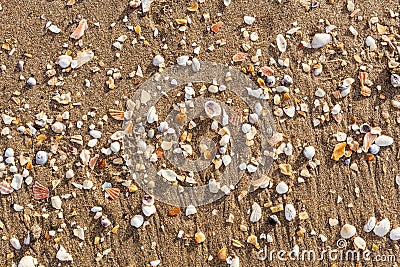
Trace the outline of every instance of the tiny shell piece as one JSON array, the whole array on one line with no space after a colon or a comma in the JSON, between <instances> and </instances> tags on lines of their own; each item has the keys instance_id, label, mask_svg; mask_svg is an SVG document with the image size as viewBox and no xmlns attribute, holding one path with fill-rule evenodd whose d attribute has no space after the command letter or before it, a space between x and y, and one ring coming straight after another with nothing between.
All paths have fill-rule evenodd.
<instances>
[{"instance_id":1,"label":"tiny shell piece","mask_svg":"<svg viewBox=\"0 0 400 267\"><path fill-rule=\"evenodd\" d=\"M342 238L347 239L348 239L352 237L356 234L356 229L353 225L347 224L345 224L342 228L340 232Z\"/></svg>"},{"instance_id":2,"label":"tiny shell piece","mask_svg":"<svg viewBox=\"0 0 400 267\"><path fill-rule=\"evenodd\" d=\"M84 34L85 31L88 27L87 21L86 19L82 19L79 23L77 27L74 31L70 36L72 38L77 40L81 38Z\"/></svg>"}]
</instances>

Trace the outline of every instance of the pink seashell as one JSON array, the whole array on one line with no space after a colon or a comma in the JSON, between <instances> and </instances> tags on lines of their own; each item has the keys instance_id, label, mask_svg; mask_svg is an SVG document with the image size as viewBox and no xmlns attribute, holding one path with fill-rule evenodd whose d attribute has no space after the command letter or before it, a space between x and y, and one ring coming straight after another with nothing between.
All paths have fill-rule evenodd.
<instances>
[{"instance_id":1,"label":"pink seashell","mask_svg":"<svg viewBox=\"0 0 400 267\"><path fill-rule=\"evenodd\" d=\"M34 199L40 200L38 199L44 199L49 197L49 189L38 182L36 181L34 185L33 184Z\"/></svg>"},{"instance_id":2,"label":"pink seashell","mask_svg":"<svg viewBox=\"0 0 400 267\"><path fill-rule=\"evenodd\" d=\"M82 19L79 23L77 27L74 31L70 36L71 38L75 39L79 39L83 36L86 29L88 28L87 21L86 19Z\"/></svg>"},{"instance_id":3,"label":"pink seashell","mask_svg":"<svg viewBox=\"0 0 400 267\"><path fill-rule=\"evenodd\" d=\"M94 157L90 159L89 164L90 169L93 170L99 158L99 154L95 154L95 155Z\"/></svg>"},{"instance_id":4,"label":"pink seashell","mask_svg":"<svg viewBox=\"0 0 400 267\"><path fill-rule=\"evenodd\" d=\"M237 126L241 124L242 124L243 120L243 117L241 112L234 112L230 118L230 122L234 125Z\"/></svg>"},{"instance_id":5,"label":"pink seashell","mask_svg":"<svg viewBox=\"0 0 400 267\"><path fill-rule=\"evenodd\" d=\"M120 193L120 189L118 188L105 188L105 190L107 194L110 198L114 200L117 199Z\"/></svg>"},{"instance_id":6,"label":"pink seashell","mask_svg":"<svg viewBox=\"0 0 400 267\"><path fill-rule=\"evenodd\" d=\"M365 152L367 152L376 139L377 137L377 135L370 133L372 132L367 132L369 133L366 133L364 137L362 150Z\"/></svg>"},{"instance_id":7,"label":"pink seashell","mask_svg":"<svg viewBox=\"0 0 400 267\"><path fill-rule=\"evenodd\" d=\"M3 194L9 194L13 192L15 190L5 181L4 181L0 183L0 193Z\"/></svg>"},{"instance_id":8,"label":"pink seashell","mask_svg":"<svg viewBox=\"0 0 400 267\"><path fill-rule=\"evenodd\" d=\"M337 123L340 123L342 121L342 117L343 118L341 113L337 113L339 114L332 114L332 116Z\"/></svg>"},{"instance_id":9,"label":"pink seashell","mask_svg":"<svg viewBox=\"0 0 400 267\"><path fill-rule=\"evenodd\" d=\"M239 62L243 61L247 58L247 54L245 53L240 52L236 54L233 57L233 61L235 62Z\"/></svg>"}]
</instances>

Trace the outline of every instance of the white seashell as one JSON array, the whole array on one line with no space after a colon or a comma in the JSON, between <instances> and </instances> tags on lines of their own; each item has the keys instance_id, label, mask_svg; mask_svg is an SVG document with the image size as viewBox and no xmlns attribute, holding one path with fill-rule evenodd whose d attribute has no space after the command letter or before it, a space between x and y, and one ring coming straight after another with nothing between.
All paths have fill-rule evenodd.
<instances>
[{"instance_id":1,"label":"white seashell","mask_svg":"<svg viewBox=\"0 0 400 267\"><path fill-rule=\"evenodd\" d=\"M150 264L150 265L154 267L154 266L158 266L161 262L161 260L153 260L155 261L151 261Z\"/></svg>"},{"instance_id":2,"label":"white seashell","mask_svg":"<svg viewBox=\"0 0 400 267\"><path fill-rule=\"evenodd\" d=\"M72 263L73 259L72 257L71 254L67 253L67 252L63 246L61 244L58 253L57 251L56 257L58 260L63 261L71 261Z\"/></svg>"},{"instance_id":3,"label":"white seashell","mask_svg":"<svg viewBox=\"0 0 400 267\"><path fill-rule=\"evenodd\" d=\"M287 47L287 42L285 38L282 34L278 34L276 39L277 45L278 48L281 53L282 51L282 53L286 51Z\"/></svg>"},{"instance_id":4,"label":"white seashell","mask_svg":"<svg viewBox=\"0 0 400 267\"><path fill-rule=\"evenodd\" d=\"M315 92L315 96L323 98L326 94L326 93L322 88L318 88Z\"/></svg>"},{"instance_id":5,"label":"white seashell","mask_svg":"<svg viewBox=\"0 0 400 267\"><path fill-rule=\"evenodd\" d=\"M287 193L289 189L288 185L284 182L283 181L281 182L276 186L276 190L278 194L283 194Z\"/></svg>"},{"instance_id":6,"label":"white seashell","mask_svg":"<svg viewBox=\"0 0 400 267\"><path fill-rule=\"evenodd\" d=\"M319 34L315 34L311 43L311 47L314 48L321 48L325 46L331 42L332 41L332 37L330 34L324 33L317 33Z\"/></svg>"},{"instance_id":7,"label":"white seashell","mask_svg":"<svg viewBox=\"0 0 400 267\"><path fill-rule=\"evenodd\" d=\"M92 139L88 141L87 146L88 146L92 148L96 146L98 142L98 139Z\"/></svg>"},{"instance_id":8,"label":"white seashell","mask_svg":"<svg viewBox=\"0 0 400 267\"><path fill-rule=\"evenodd\" d=\"M18 265L18 267L35 267L37 264L37 259L32 257L33 256L25 256L23 257L22 257Z\"/></svg>"},{"instance_id":9,"label":"white seashell","mask_svg":"<svg viewBox=\"0 0 400 267\"><path fill-rule=\"evenodd\" d=\"M244 16L244 22L248 25L252 25L255 21L255 17L249 16Z\"/></svg>"},{"instance_id":10,"label":"white seashell","mask_svg":"<svg viewBox=\"0 0 400 267\"><path fill-rule=\"evenodd\" d=\"M118 153L120 151L121 147L120 143L116 141L114 142L112 142L110 146L111 151L115 152L113 153Z\"/></svg>"},{"instance_id":11,"label":"white seashell","mask_svg":"<svg viewBox=\"0 0 400 267\"><path fill-rule=\"evenodd\" d=\"M396 88L400 86L400 76L397 74L392 74L391 77L391 82L392 86Z\"/></svg>"},{"instance_id":12,"label":"white seashell","mask_svg":"<svg viewBox=\"0 0 400 267\"><path fill-rule=\"evenodd\" d=\"M392 229L390 233L390 239L394 241L399 240L400 240L400 227L399 227Z\"/></svg>"},{"instance_id":13,"label":"white seashell","mask_svg":"<svg viewBox=\"0 0 400 267\"><path fill-rule=\"evenodd\" d=\"M369 36L367 37L365 42L368 47L371 47L376 45L376 41L375 40L372 36Z\"/></svg>"},{"instance_id":14,"label":"white seashell","mask_svg":"<svg viewBox=\"0 0 400 267\"><path fill-rule=\"evenodd\" d=\"M290 106L292 107L283 108L283 110L286 115L291 118L294 117L295 113L296 110L294 106Z\"/></svg>"},{"instance_id":15,"label":"white seashell","mask_svg":"<svg viewBox=\"0 0 400 267\"><path fill-rule=\"evenodd\" d=\"M366 224L365 224L364 228L363 228L365 232L371 232L374 228L376 224L376 218L374 217L370 217Z\"/></svg>"},{"instance_id":16,"label":"white seashell","mask_svg":"<svg viewBox=\"0 0 400 267\"><path fill-rule=\"evenodd\" d=\"M231 0L224 0L224 4L227 8L230 4L231 2Z\"/></svg>"},{"instance_id":17,"label":"white seashell","mask_svg":"<svg viewBox=\"0 0 400 267\"><path fill-rule=\"evenodd\" d=\"M36 164L40 165L44 165L47 162L48 158L48 153L44 151L39 151L36 153L35 160Z\"/></svg>"},{"instance_id":18,"label":"white seashell","mask_svg":"<svg viewBox=\"0 0 400 267\"><path fill-rule=\"evenodd\" d=\"M94 52L90 50L86 50L82 51L78 51L77 54L76 58L71 61L71 66L73 69L78 68L92 60L94 56Z\"/></svg>"},{"instance_id":19,"label":"white seashell","mask_svg":"<svg viewBox=\"0 0 400 267\"><path fill-rule=\"evenodd\" d=\"M94 185L92 181L90 180L84 180L82 184L82 188L86 190L90 190L93 186Z\"/></svg>"},{"instance_id":20,"label":"white seashell","mask_svg":"<svg viewBox=\"0 0 400 267\"><path fill-rule=\"evenodd\" d=\"M7 148L4 153L4 157L8 158L10 157L14 157L14 150L11 148Z\"/></svg>"},{"instance_id":21,"label":"white seashell","mask_svg":"<svg viewBox=\"0 0 400 267\"><path fill-rule=\"evenodd\" d=\"M375 141L375 144L381 147L384 147L389 146L393 144L393 138L385 135L380 135L382 136L377 137Z\"/></svg>"},{"instance_id":22,"label":"white seashell","mask_svg":"<svg viewBox=\"0 0 400 267\"><path fill-rule=\"evenodd\" d=\"M255 202L254 202L252 206L252 212L250 216L250 221L254 223L259 221L261 219L262 215L262 210L259 204Z\"/></svg>"},{"instance_id":23,"label":"white seashell","mask_svg":"<svg viewBox=\"0 0 400 267\"><path fill-rule=\"evenodd\" d=\"M172 182L176 181L176 180L178 176L173 170L166 169L168 170L160 170L158 173L158 175L160 175L164 178L170 182Z\"/></svg>"},{"instance_id":24,"label":"white seashell","mask_svg":"<svg viewBox=\"0 0 400 267\"><path fill-rule=\"evenodd\" d=\"M338 104L337 104L332 108L331 113L331 114L336 115L339 113L340 113L341 109L341 106Z\"/></svg>"},{"instance_id":25,"label":"white seashell","mask_svg":"<svg viewBox=\"0 0 400 267\"><path fill-rule=\"evenodd\" d=\"M21 249L21 245L19 240L16 238L12 238L10 239L10 243L16 250L20 250Z\"/></svg>"},{"instance_id":26,"label":"white seashell","mask_svg":"<svg viewBox=\"0 0 400 267\"><path fill-rule=\"evenodd\" d=\"M218 193L220 189L220 183L218 182L214 179L210 179L209 182L208 187L209 185L209 191L214 194Z\"/></svg>"},{"instance_id":27,"label":"white seashell","mask_svg":"<svg viewBox=\"0 0 400 267\"><path fill-rule=\"evenodd\" d=\"M55 196L51 197L51 203L52 207L58 210L60 210L62 206L62 201L60 197L58 196Z\"/></svg>"},{"instance_id":28,"label":"white seashell","mask_svg":"<svg viewBox=\"0 0 400 267\"><path fill-rule=\"evenodd\" d=\"M185 214L186 214L186 216L192 215L196 213L197 213L197 211L195 207L196 206L190 205L188 206L187 206Z\"/></svg>"},{"instance_id":29,"label":"white seashell","mask_svg":"<svg viewBox=\"0 0 400 267\"><path fill-rule=\"evenodd\" d=\"M57 123L56 121L53 125L52 123L51 129L56 133L61 134L64 130L65 132L66 126L62 123L57 121Z\"/></svg>"},{"instance_id":30,"label":"white seashell","mask_svg":"<svg viewBox=\"0 0 400 267\"><path fill-rule=\"evenodd\" d=\"M75 236L79 238L79 239L84 240L84 229L80 227L77 227L79 228L73 230L74 237Z\"/></svg>"},{"instance_id":31,"label":"white seashell","mask_svg":"<svg viewBox=\"0 0 400 267\"><path fill-rule=\"evenodd\" d=\"M312 160L315 155L315 148L312 146L308 146L304 148L303 153L305 157L309 160Z\"/></svg>"},{"instance_id":32,"label":"white seashell","mask_svg":"<svg viewBox=\"0 0 400 267\"><path fill-rule=\"evenodd\" d=\"M19 212L23 210L25 208L23 206L16 204L14 204L13 207L16 212Z\"/></svg>"},{"instance_id":33,"label":"white seashell","mask_svg":"<svg viewBox=\"0 0 400 267\"><path fill-rule=\"evenodd\" d=\"M142 0L142 11L145 13L149 11L150 10L150 6L153 1L154 0Z\"/></svg>"},{"instance_id":34,"label":"white seashell","mask_svg":"<svg viewBox=\"0 0 400 267\"><path fill-rule=\"evenodd\" d=\"M285 209L285 217L288 221L292 221L296 216L297 213L293 205L294 204L286 204Z\"/></svg>"},{"instance_id":35,"label":"white seashell","mask_svg":"<svg viewBox=\"0 0 400 267\"><path fill-rule=\"evenodd\" d=\"M142 211L144 215L148 217L156 213L156 207L153 205L146 205L142 204Z\"/></svg>"},{"instance_id":36,"label":"white seashell","mask_svg":"<svg viewBox=\"0 0 400 267\"><path fill-rule=\"evenodd\" d=\"M101 138L102 134L102 132L98 130L91 130L89 133L92 137L97 139Z\"/></svg>"},{"instance_id":37,"label":"white seashell","mask_svg":"<svg viewBox=\"0 0 400 267\"><path fill-rule=\"evenodd\" d=\"M248 164L246 168L249 173L253 173L257 171L257 167L251 164Z\"/></svg>"},{"instance_id":38,"label":"white seashell","mask_svg":"<svg viewBox=\"0 0 400 267\"><path fill-rule=\"evenodd\" d=\"M191 65L193 72L197 72L200 71L200 66L201 66L200 62L197 58L193 58L192 61L192 67Z\"/></svg>"},{"instance_id":39,"label":"white seashell","mask_svg":"<svg viewBox=\"0 0 400 267\"><path fill-rule=\"evenodd\" d=\"M176 60L178 65L181 66L186 66L189 59L189 56L181 56L176 59L178 60Z\"/></svg>"},{"instance_id":40,"label":"white seashell","mask_svg":"<svg viewBox=\"0 0 400 267\"><path fill-rule=\"evenodd\" d=\"M204 109L207 116L211 118L216 117L221 115L222 111L221 106L217 103L213 101L207 101L204 105Z\"/></svg>"},{"instance_id":41,"label":"white seashell","mask_svg":"<svg viewBox=\"0 0 400 267\"><path fill-rule=\"evenodd\" d=\"M15 174L13 177L13 179L10 185L13 189L18 190L21 188L23 181L23 176L19 174Z\"/></svg>"},{"instance_id":42,"label":"white seashell","mask_svg":"<svg viewBox=\"0 0 400 267\"><path fill-rule=\"evenodd\" d=\"M224 166L228 166L231 162L232 160L231 156L227 155L223 155L225 156L222 156L222 161L224 165Z\"/></svg>"},{"instance_id":43,"label":"white seashell","mask_svg":"<svg viewBox=\"0 0 400 267\"><path fill-rule=\"evenodd\" d=\"M95 206L91 208L91 212L98 213L96 212L101 212L102 211L102 207L96 206Z\"/></svg>"},{"instance_id":44,"label":"white seashell","mask_svg":"<svg viewBox=\"0 0 400 267\"><path fill-rule=\"evenodd\" d=\"M149 109L147 116L147 122L149 123L153 123L157 121L158 121L158 116L156 110L157 109L153 106L152 105Z\"/></svg>"},{"instance_id":45,"label":"white seashell","mask_svg":"<svg viewBox=\"0 0 400 267\"><path fill-rule=\"evenodd\" d=\"M153 65L158 67L159 66L163 66L165 62L165 60L161 55L157 55L153 58L152 63Z\"/></svg>"},{"instance_id":46,"label":"white seashell","mask_svg":"<svg viewBox=\"0 0 400 267\"><path fill-rule=\"evenodd\" d=\"M67 179L70 179L74 177L74 171L71 169L69 169L66 173L66 175L65 175Z\"/></svg>"},{"instance_id":47,"label":"white seashell","mask_svg":"<svg viewBox=\"0 0 400 267\"><path fill-rule=\"evenodd\" d=\"M166 132L169 128L168 123L166 121L162 121L164 122L161 122L159 126L157 128L159 132Z\"/></svg>"},{"instance_id":48,"label":"white seashell","mask_svg":"<svg viewBox=\"0 0 400 267\"><path fill-rule=\"evenodd\" d=\"M57 64L62 68L64 69L65 68L69 67L72 61L72 57L68 55L60 55L56 63Z\"/></svg>"},{"instance_id":49,"label":"white seashell","mask_svg":"<svg viewBox=\"0 0 400 267\"><path fill-rule=\"evenodd\" d=\"M223 136L222 137L219 143L221 146L225 146L229 143L230 139L230 136L227 134L226 134Z\"/></svg>"},{"instance_id":50,"label":"white seashell","mask_svg":"<svg viewBox=\"0 0 400 267\"><path fill-rule=\"evenodd\" d=\"M136 215L131 219L130 223L132 227L133 226L137 228L141 227L143 225L144 221L144 217L141 215Z\"/></svg>"},{"instance_id":51,"label":"white seashell","mask_svg":"<svg viewBox=\"0 0 400 267\"><path fill-rule=\"evenodd\" d=\"M363 238L359 237L355 237L354 241L353 242L355 248L359 250L365 250L366 248L366 242Z\"/></svg>"},{"instance_id":52,"label":"white seashell","mask_svg":"<svg viewBox=\"0 0 400 267\"><path fill-rule=\"evenodd\" d=\"M170 150L172 148L172 144L174 143L167 141L162 141L161 146L162 149L166 151Z\"/></svg>"},{"instance_id":53,"label":"white seashell","mask_svg":"<svg viewBox=\"0 0 400 267\"><path fill-rule=\"evenodd\" d=\"M389 232L390 228L390 221L386 218L378 222L375 226L373 231L377 236L382 237L386 235Z\"/></svg>"},{"instance_id":54,"label":"white seashell","mask_svg":"<svg viewBox=\"0 0 400 267\"><path fill-rule=\"evenodd\" d=\"M219 90L218 86L213 84L208 87L208 91L211 93L217 93Z\"/></svg>"},{"instance_id":55,"label":"white seashell","mask_svg":"<svg viewBox=\"0 0 400 267\"><path fill-rule=\"evenodd\" d=\"M240 267L240 258L236 256L233 256L235 257L231 260L230 267Z\"/></svg>"},{"instance_id":56,"label":"white seashell","mask_svg":"<svg viewBox=\"0 0 400 267\"><path fill-rule=\"evenodd\" d=\"M352 237L356 234L356 229L353 225L347 224L345 224L342 228L340 232L341 237L345 239L348 239Z\"/></svg>"},{"instance_id":57,"label":"white seashell","mask_svg":"<svg viewBox=\"0 0 400 267\"><path fill-rule=\"evenodd\" d=\"M35 86L37 83L35 78L32 77L28 78L28 79L26 83L27 85L31 86Z\"/></svg>"}]
</instances>

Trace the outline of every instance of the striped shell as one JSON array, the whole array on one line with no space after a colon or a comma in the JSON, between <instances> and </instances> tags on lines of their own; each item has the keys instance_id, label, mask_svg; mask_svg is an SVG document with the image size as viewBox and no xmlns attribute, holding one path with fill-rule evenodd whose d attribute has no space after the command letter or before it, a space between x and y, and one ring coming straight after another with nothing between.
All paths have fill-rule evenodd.
<instances>
[{"instance_id":1,"label":"striped shell","mask_svg":"<svg viewBox=\"0 0 400 267\"><path fill-rule=\"evenodd\" d=\"M124 111L114 110L116 109L109 109L109 114L110 112L111 117L117 120L124 120Z\"/></svg>"},{"instance_id":2,"label":"striped shell","mask_svg":"<svg viewBox=\"0 0 400 267\"><path fill-rule=\"evenodd\" d=\"M99 158L99 154L95 154L95 156L89 160L89 166L91 170L93 170Z\"/></svg>"},{"instance_id":3,"label":"striped shell","mask_svg":"<svg viewBox=\"0 0 400 267\"><path fill-rule=\"evenodd\" d=\"M34 199L40 200L38 199L44 199L49 197L49 189L38 182L36 181L34 185L33 186Z\"/></svg>"},{"instance_id":4,"label":"striped shell","mask_svg":"<svg viewBox=\"0 0 400 267\"><path fill-rule=\"evenodd\" d=\"M105 190L107 194L110 198L114 200L117 199L120 193L120 189L118 188L105 188Z\"/></svg>"},{"instance_id":5,"label":"striped shell","mask_svg":"<svg viewBox=\"0 0 400 267\"><path fill-rule=\"evenodd\" d=\"M4 181L0 183L0 193L3 194L9 194L13 192L15 190L5 181Z\"/></svg>"}]
</instances>

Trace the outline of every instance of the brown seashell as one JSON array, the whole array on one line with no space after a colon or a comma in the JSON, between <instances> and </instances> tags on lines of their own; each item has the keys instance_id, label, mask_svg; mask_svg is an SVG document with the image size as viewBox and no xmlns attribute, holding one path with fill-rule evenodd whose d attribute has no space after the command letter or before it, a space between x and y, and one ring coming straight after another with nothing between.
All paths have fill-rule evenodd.
<instances>
[{"instance_id":1,"label":"brown seashell","mask_svg":"<svg viewBox=\"0 0 400 267\"><path fill-rule=\"evenodd\" d=\"M373 154L369 153L367 153L366 156L366 160L368 161L372 161L376 158L375 157Z\"/></svg>"},{"instance_id":2,"label":"brown seashell","mask_svg":"<svg viewBox=\"0 0 400 267\"><path fill-rule=\"evenodd\" d=\"M107 165L106 161L107 160L103 159L98 163L98 168L102 169L106 167Z\"/></svg>"},{"instance_id":3,"label":"brown seashell","mask_svg":"<svg viewBox=\"0 0 400 267\"><path fill-rule=\"evenodd\" d=\"M336 90L333 94L333 96L337 99L341 98L341 92L338 90Z\"/></svg>"},{"instance_id":4,"label":"brown seashell","mask_svg":"<svg viewBox=\"0 0 400 267\"><path fill-rule=\"evenodd\" d=\"M350 150L351 150L355 152L357 152L357 151L359 148L359 143L356 141L352 141L349 145Z\"/></svg>"},{"instance_id":5,"label":"brown seashell","mask_svg":"<svg viewBox=\"0 0 400 267\"><path fill-rule=\"evenodd\" d=\"M271 76L275 73L274 72L271 68L267 66L264 66L260 68L260 71L266 76Z\"/></svg>"},{"instance_id":6,"label":"brown seashell","mask_svg":"<svg viewBox=\"0 0 400 267\"><path fill-rule=\"evenodd\" d=\"M181 210L180 207L176 207L172 208L172 209L168 211L168 216L175 216L179 214Z\"/></svg>"},{"instance_id":7,"label":"brown seashell","mask_svg":"<svg viewBox=\"0 0 400 267\"><path fill-rule=\"evenodd\" d=\"M187 8L187 10L193 12L197 11L199 7L198 3L196 3L191 6Z\"/></svg>"},{"instance_id":8,"label":"brown seashell","mask_svg":"<svg viewBox=\"0 0 400 267\"><path fill-rule=\"evenodd\" d=\"M88 164L90 168L91 169L93 170L99 158L99 154L95 154L95 156L89 160L89 164Z\"/></svg>"},{"instance_id":9,"label":"brown seashell","mask_svg":"<svg viewBox=\"0 0 400 267\"><path fill-rule=\"evenodd\" d=\"M366 86L362 86L361 89L361 95L368 97L371 95L371 90L370 88Z\"/></svg>"},{"instance_id":10,"label":"brown seashell","mask_svg":"<svg viewBox=\"0 0 400 267\"><path fill-rule=\"evenodd\" d=\"M66 5L69 6L71 6L75 4L76 2L76 0L68 0Z\"/></svg>"},{"instance_id":11,"label":"brown seashell","mask_svg":"<svg viewBox=\"0 0 400 267\"><path fill-rule=\"evenodd\" d=\"M215 33L218 33L220 29L220 27L224 24L222 23L224 22L220 21L215 24L211 26L211 30Z\"/></svg>"},{"instance_id":12,"label":"brown seashell","mask_svg":"<svg viewBox=\"0 0 400 267\"><path fill-rule=\"evenodd\" d=\"M164 158L165 154L163 149L160 148L159 150L158 148L156 152L157 158L162 159L160 158Z\"/></svg>"},{"instance_id":13,"label":"brown seashell","mask_svg":"<svg viewBox=\"0 0 400 267\"><path fill-rule=\"evenodd\" d=\"M124 111L121 111L113 109L109 109L110 116L115 119L118 120L124 120Z\"/></svg>"},{"instance_id":14,"label":"brown seashell","mask_svg":"<svg viewBox=\"0 0 400 267\"><path fill-rule=\"evenodd\" d=\"M222 261L226 261L227 257L227 249L228 248L224 247L220 249L217 254L217 258Z\"/></svg>"},{"instance_id":15,"label":"brown seashell","mask_svg":"<svg viewBox=\"0 0 400 267\"><path fill-rule=\"evenodd\" d=\"M346 142L341 142L343 143L336 144L332 155L332 159L336 161L338 161L341 157L345 155L345 152Z\"/></svg>"},{"instance_id":16,"label":"brown seashell","mask_svg":"<svg viewBox=\"0 0 400 267\"><path fill-rule=\"evenodd\" d=\"M43 199L45 199L49 197L49 189L41 184L40 184L37 180L33 186L34 199L38 200Z\"/></svg>"},{"instance_id":17,"label":"brown seashell","mask_svg":"<svg viewBox=\"0 0 400 267\"><path fill-rule=\"evenodd\" d=\"M31 161L28 161L27 165L26 163L26 169L28 170L32 170L33 169L33 165Z\"/></svg>"},{"instance_id":18,"label":"brown seashell","mask_svg":"<svg viewBox=\"0 0 400 267\"><path fill-rule=\"evenodd\" d=\"M244 61L247 57L247 54L242 52L240 52L236 54L233 57L233 61L236 62L240 62Z\"/></svg>"},{"instance_id":19,"label":"brown seashell","mask_svg":"<svg viewBox=\"0 0 400 267\"><path fill-rule=\"evenodd\" d=\"M87 21L86 19L82 19L79 23L77 27L70 36L70 38L76 39L76 40L81 38L84 34L85 31L88 27Z\"/></svg>"},{"instance_id":20,"label":"brown seashell","mask_svg":"<svg viewBox=\"0 0 400 267\"><path fill-rule=\"evenodd\" d=\"M183 18L179 19L174 20L178 23L176 24L182 25L186 25L187 23L187 19Z\"/></svg>"},{"instance_id":21,"label":"brown seashell","mask_svg":"<svg viewBox=\"0 0 400 267\"><path fill-rule=\"evenodd\" d=\"M82 19L79 23L77 27L74 31L70 36L71 38L76 39L76 40L81 38L84 34L85 30L88 28L87 21L86 19Z\"/></svg>"},{"instance_id":22,"label":"brown seashell","mask_svg":"<svg viewBox=\"0 0 400 267\"><path fill-rule=\"evenodd\" d=\"M261 178L254 180L251 181L251 185L257 188L261 187L262 188L267 188L270 183L270 179L271 181L270 177L266 176L262 176Z\"/></svg>"},{"instance_id":23,"label":"brown seashell","mask_svg":"<svg viewBox=\"0 0 400 267\"><path fill-rule=\"evenodd\" d=\"M120 193L120 189L118 188L105 188L105 192L107 193L110 198L114 200L117 199Z\"/></svg>"},{"instance_id":24,"label":"brown seashell","mask_svg":"<svg viewBox=\"0 0 400 267\"><path fill-rule=\"evenodd\" d=\"M195 235L195 242L199 244L204 242L206 239L206 237L203 232L197 232Z\"/></svg>"},{"instance_id":25,"label":"brown seashell","mask_svg":"<svg viewBox=\"0 0 400 267\"><path fill-rule=\"evenodd\" d=\"M132 121L128 121L126 127L125 125L124 134L126 134L127 136L131 136L133 132L133 123Z\"/></svg>"},{"instance_id":26,"label":"brown seashell","mask_svg":"<svg viewBox=\"0 0 400 267\"><path fill-rule=\"evenodd\" d=\"M3 194L9 194L13 192L14 190L6 181L2 181L0 184L0 193Z\"/></svg>"},{"instance_id":27,"label":"brown seashell","mask_svg":"<svg viewBox=\"0 0 400 267\"><path fill-rule=\"evenodd\" d=\"M187 119L187 114L186 114L182 112L178 113L175 117L175 122L181 125L184 125Z\"/></svg>"},{"instance_id":28,"label":"brown seashell","mask_svg":"<svg viewBox=\"0 0 400 267\"><path fill-rule=\"evenodd\" d=\"M373 133L370 132L366 133L364 137L362 150L365 152L367 152L376 139L377 137L377 135L375 134L371 134Z\"/></svg>"}]
</instances>

